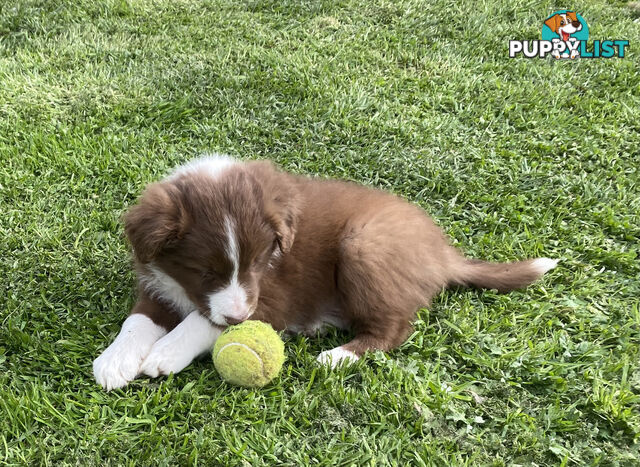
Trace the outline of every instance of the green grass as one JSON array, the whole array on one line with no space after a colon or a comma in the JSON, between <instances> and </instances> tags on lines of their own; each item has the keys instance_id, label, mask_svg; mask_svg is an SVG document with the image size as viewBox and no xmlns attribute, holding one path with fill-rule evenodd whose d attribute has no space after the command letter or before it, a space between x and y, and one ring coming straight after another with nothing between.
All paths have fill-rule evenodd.
<instances>
[{"instance_id":1,"label":"green grass","mask_svg":"<svg viewBox=\"0 0 640 467\"><path fill-rule=\"evenodd\" d=\"M590 24L592 38L630 39L629 58L571 61L507 59L508 39L538 39L543 19L559 5L547 1L285 0L4 0L0 6L0 444L1 465L262 465L640 465L640 267L638 261L640 226L640 77L639 73L640 13L621 1L578 1L571 4ZM119 217L149 181L160 178L172 166L209 149L248 158L271 158L290 171L346 178L389 189L424 207L469 255L492 260L510 260L543 255L562 259L561 266L529 289L505 295L461 289L444 292L429 310L422 310L409 342L387 355L373 354L349 368L331 372L315 365L314 356L348 338L339 332L320 339L294 338L286 342L288 360L280 379L258 391L227 387L206 359L169 378L137 380L125 389L106 393L92 379L91 362L116 335L134 300L134 279Z\"/></svg>"}]
</instances>

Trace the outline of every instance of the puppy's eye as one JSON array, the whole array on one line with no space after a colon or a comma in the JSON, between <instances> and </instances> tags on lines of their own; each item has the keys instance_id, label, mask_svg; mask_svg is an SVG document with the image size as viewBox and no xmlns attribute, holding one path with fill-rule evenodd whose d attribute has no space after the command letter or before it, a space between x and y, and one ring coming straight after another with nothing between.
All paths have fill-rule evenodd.
<instances>
[{"instance_id":1,"label":"puppy's eye","mask_svg":"<svg viewBox=\"0 0 640 467\"><path fill-rule=\"evenodd\" d=\"M201 269L195 267L187 266L183 266L183 268L187 271L192 274L200 274L202 273Z\"/></svg>"},{"instance_id":2,"label":"puppy's eye","mask_svg":"<svg viewBox=\"0 0 640 467\"><path fill-rule=\"evenodd\" d=\"M565 25L565 23L563 19L560 24L561 26Z\"/></svg>"},{"instance_id":3,"label":"puppy's eye","mask_svg":"<svg viewBox=\"0 0 640 467\"><path fill-rule=\"evenodd\" d=\"M202 274L201 274L203 278L208 280L212 279L216 279L220 277L222 273L215 268L210 268L202 272Z\"/></svg>"}]
</instances>

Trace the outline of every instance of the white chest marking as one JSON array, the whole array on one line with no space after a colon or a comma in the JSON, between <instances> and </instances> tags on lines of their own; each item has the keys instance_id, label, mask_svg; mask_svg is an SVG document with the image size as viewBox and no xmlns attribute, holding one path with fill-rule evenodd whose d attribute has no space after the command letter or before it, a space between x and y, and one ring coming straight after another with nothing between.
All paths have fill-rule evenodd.
<instances>
[{"instance_id":1,"label":"white chest marking","mask_svg":"<svg viewBox=\"0 0 640 467\"><path fill-rule=\"evenodd\" d=\"M186 316L197 308L195 304L190 300L182 286L152 262L146 265L146 272L140 275L139 280L149 295L167 302L173 305L182 316Z\"/></svg>"}]
</instances>

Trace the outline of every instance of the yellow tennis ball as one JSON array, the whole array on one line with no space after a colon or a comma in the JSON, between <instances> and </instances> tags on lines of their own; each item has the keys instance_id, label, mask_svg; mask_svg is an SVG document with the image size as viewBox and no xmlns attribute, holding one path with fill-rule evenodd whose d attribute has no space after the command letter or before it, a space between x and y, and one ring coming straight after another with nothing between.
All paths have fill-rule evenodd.
<instances>
[{"instance_id":1,"label":"yellow tennis ball","mask_svg":"<svg viewBox=\"0 0 640 467\"><path fill-rule=\"evenodd\" d=\"M284 344L277 333L269 324L259 321L250 320L227 328L216 341L212 354L215 367L222 378L229 383L246 387L260 387L266 385L279 373L284 361Z\"/></svg>"}]
</instances>

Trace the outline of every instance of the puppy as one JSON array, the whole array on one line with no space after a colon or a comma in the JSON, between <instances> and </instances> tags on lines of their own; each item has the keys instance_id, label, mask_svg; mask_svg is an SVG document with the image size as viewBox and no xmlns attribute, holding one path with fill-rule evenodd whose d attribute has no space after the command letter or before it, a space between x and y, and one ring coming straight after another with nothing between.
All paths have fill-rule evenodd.
<instances>
[{"instance_id":1,"label":"puppy","mask_svg":"<svg viewBox=\"0 0 640 467\"><path fill-rule=\"evenodd\" d=\"M504 292L528 285L557 264L548 257L510 263L493 263L466 259L449 244L441 231L421 209L391 194L351 183L304 177L280 172L269 161L241 162L222 156L202 158L175 170L168 178L147 188L136 205L125 215L125 230L133 250L139 285L139 298L114 342L94 361L94 377L106 390L122 387L141 373L153 377L181 371L197 356L209 350L225 327L251 318L268 322L276 329L314 334L326 324L352 330L356 336L348 344L320 353L318 361L332 365L356 360L370 349L390 350L401 344L409 334L417 309L430 304L432 298L445 287L457 285L491 288Z\"/></svg>"},{"instance_id":2,"label":"puppy","mask_svg":"<svg viewBox=\"0 0 640 467\"><path fill-rule=\"evenodd\" d=\"M560 36L561 40L568 43L571 39L576 40L570 36L576 32L582 30L582 23L578 20L576 12L568 11L566 13L554 15L546 20L545 23L551 30ZM575 49L571 51L570 59L575 59L579 54L578 50ZM557 59L561 58L559 50L553 50L552 55Z\"/></svg>"}]
</instances>

